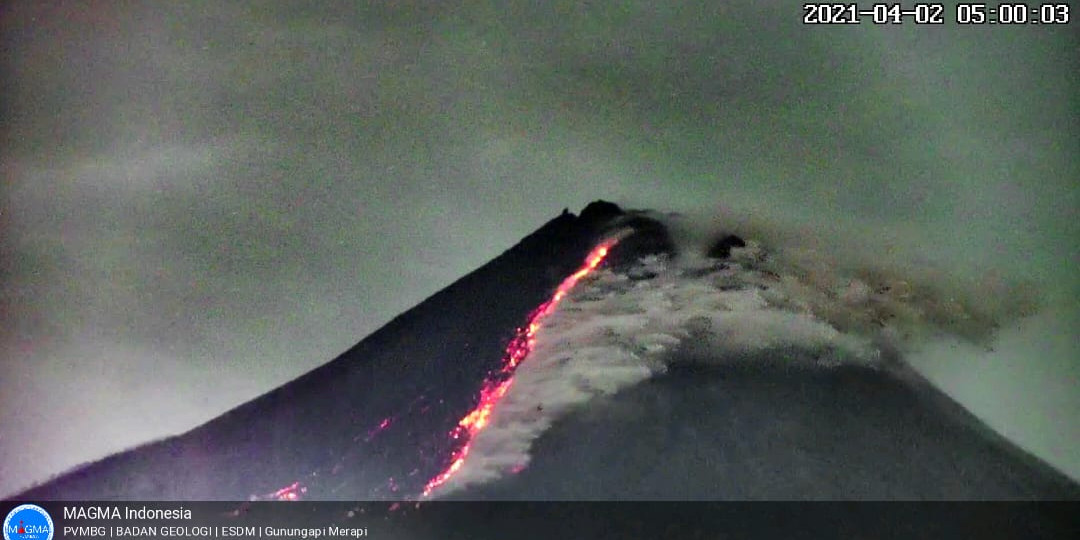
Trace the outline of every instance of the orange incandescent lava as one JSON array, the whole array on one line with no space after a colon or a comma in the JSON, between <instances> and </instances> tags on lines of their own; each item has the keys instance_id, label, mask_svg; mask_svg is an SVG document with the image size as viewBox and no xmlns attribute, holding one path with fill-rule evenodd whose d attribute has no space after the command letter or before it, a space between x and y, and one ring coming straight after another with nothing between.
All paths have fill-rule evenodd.
<instances>
[{"instance_id":1,"label":"orange incandescent lava","mask_svg":"<svg viewBox=\"0 0 1080 540\"><path fill-rule=\"evenodd\" d=\"M541 305L530 315L528 325L518 330L516 337L508 344L502 368L485 382L481 390L479 404L458 422L457 426L449 433L452 439L465 439L464 443L454 454L450 465L426 484L422 496L427 497L457 473L464 465L470 451L471 443L475 436L487 426L495 406L509 390L513 381L511 377L514 370L530 353L535 343L535 335L540 328L544 319L554 311L558 304L580 280L592 272L603 262L610 250L628 231L604 240L591 251L583 267L562 281L551 298Z\"/></svg>"},{"instance_id":2,"label":"orange incandescent lava","mask_svg":"<svg viewBox=\"0 0 1080 540\"><path fill-rule=\"evenodd\" d=\"M292 501L299 500L302 495L308 490L298 482L297 481L272 493L263 496L262 499L271 500Z\"/></svg>"}]
</instances>

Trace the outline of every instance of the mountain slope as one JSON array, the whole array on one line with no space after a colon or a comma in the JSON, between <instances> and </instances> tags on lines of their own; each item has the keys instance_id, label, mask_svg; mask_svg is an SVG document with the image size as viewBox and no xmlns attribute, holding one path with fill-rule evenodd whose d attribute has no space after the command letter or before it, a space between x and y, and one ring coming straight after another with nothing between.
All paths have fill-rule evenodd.
<instances>
[{"instance_id":1,"label":"mountain slope","mask_svg":"<svg viewBox=\"0 0 1080 540\"><path fill-rule=\"evenodd\" d=\"M123 452L82 467L15 497L22 499L243 499L272 492L296 482L312 483L311 473L348 479L341 482L326 482L315 497L344 499L393 498L416 492L426 479L435 474L447 452L444 436L471 407L487 372L497 368L507 343L534 308L544 301L561 279L580 265L608 221L621 212L614 204L593 203L578 216L564 212L503 254L398 317L332 361L185 434ZM364 442L385 421L377 439Z\"/></svg>"}]
</instances>

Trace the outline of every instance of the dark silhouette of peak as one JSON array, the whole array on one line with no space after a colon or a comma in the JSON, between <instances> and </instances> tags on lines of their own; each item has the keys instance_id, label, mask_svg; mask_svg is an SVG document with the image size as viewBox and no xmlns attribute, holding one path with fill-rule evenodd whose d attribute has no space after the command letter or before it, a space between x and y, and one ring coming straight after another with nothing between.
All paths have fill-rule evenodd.
<instances>
[{"instance_id":1,"label":"dark silhouette of peak","mask_svg":"<svg viewBox=\"0 0 1080 540\"><path fill-rule=\"evenodd\" d=\"M345 485L311 487L322 491L315 497L345 499L388 499L417 493L424 480L437 473L447 454L445 435L472 406L487 374L499 367L507 344L535 307L546 301L559 282L577 269L596 243L618 226L633 226L642 233L626 240L612 258L616 264L635 258L641 250L672 249L666 231L659 223L640 216L629 216L615 204L597 200L585 207L580 216L564 211L497 257L397 317L331 361L184 434L158 441L88 464L19 495L29 499L239 499L269 493L313 473L334 476ZM392 424L356 453L356 440L388 418ZM387 478L395 478L395 491L387 486Z\"/></svg>"},{"instance_id":2,"label":"dark silhouette of peak","mask_svg":"<svg viewBox=\"0 0 1080 540\"><path fill-rule=\"evenodd\" d=\"M311 486L323 499L390 499L416 493L445 463L447 441L444 436L472 406L487 374L500 366L506 345L534 309L545 301L563 278L576 270L621 210L611 203L592 203L580 217L566 211L521 240L517 245L405 312L333 360L182 435L159 441L88 464L18 496L27 499L148 499L241 499L279 489L311 474L334 476L334 486ZM376 438L358 447L368 432L388 418L390 425Z\"/></svg>"},{"instance_id":3,"label":"dark silhouette of peak","mask_svg":"<svg viewBox=\"0 0 1080 540\"><path fill-rule=\"evenodd\" d=\"M624 212L617 204L602 200L598 200L588 204L581 213L580 219L584 222L589 224L606 223L610 222L611 220L624 214Z\"/></svg>"}]
</instances>

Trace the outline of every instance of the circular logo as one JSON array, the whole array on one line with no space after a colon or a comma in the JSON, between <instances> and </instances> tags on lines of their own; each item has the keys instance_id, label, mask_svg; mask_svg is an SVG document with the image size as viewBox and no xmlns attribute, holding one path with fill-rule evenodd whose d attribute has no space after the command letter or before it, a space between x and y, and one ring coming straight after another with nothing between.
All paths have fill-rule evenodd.
<instances>
[{"instance_id":1,"label":"circular logo","mask_svg":"<svg viewBox=\"0 0 1080 540\"><path fill-rule=\"evenodd\" d=\"M30 504L23 504L10 511L3 522L3 540L53 540L54 526L51 517L46 510L36 505Z\"/></svg>"}]
</instances>

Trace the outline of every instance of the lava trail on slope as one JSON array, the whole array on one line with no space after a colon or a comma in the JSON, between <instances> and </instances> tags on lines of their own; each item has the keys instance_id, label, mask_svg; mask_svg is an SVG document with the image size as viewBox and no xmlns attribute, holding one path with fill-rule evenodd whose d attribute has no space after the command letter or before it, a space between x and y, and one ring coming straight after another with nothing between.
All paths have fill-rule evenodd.
<instances>
[{"instance_id":1,"label":"lava trail on slope","mask_svg":"<svg viewBox=\"0 0 1080 540\"><path fill-rule=\"evenodd\" d=\"M542 325L545 318L553 312L579 281L597 269L604 260L613 246L622 238L632 233L632 229L626 229L602 241L588 256L584 266L568 277L560 284L551 298L540 306L530 315L528 323L519 330L507 349L504 364L497 373L486 381L480 395L479 404L463 418L449 435L454 440L463 439L462 446L452 454L449 466L425 484L423 496L428 497L455 474L464 465L469 453L471 439L484 429L494 408L509 389L513 381L513 371L529 354L535 344L535 335Z\"/></svg>"}]
</instances>

